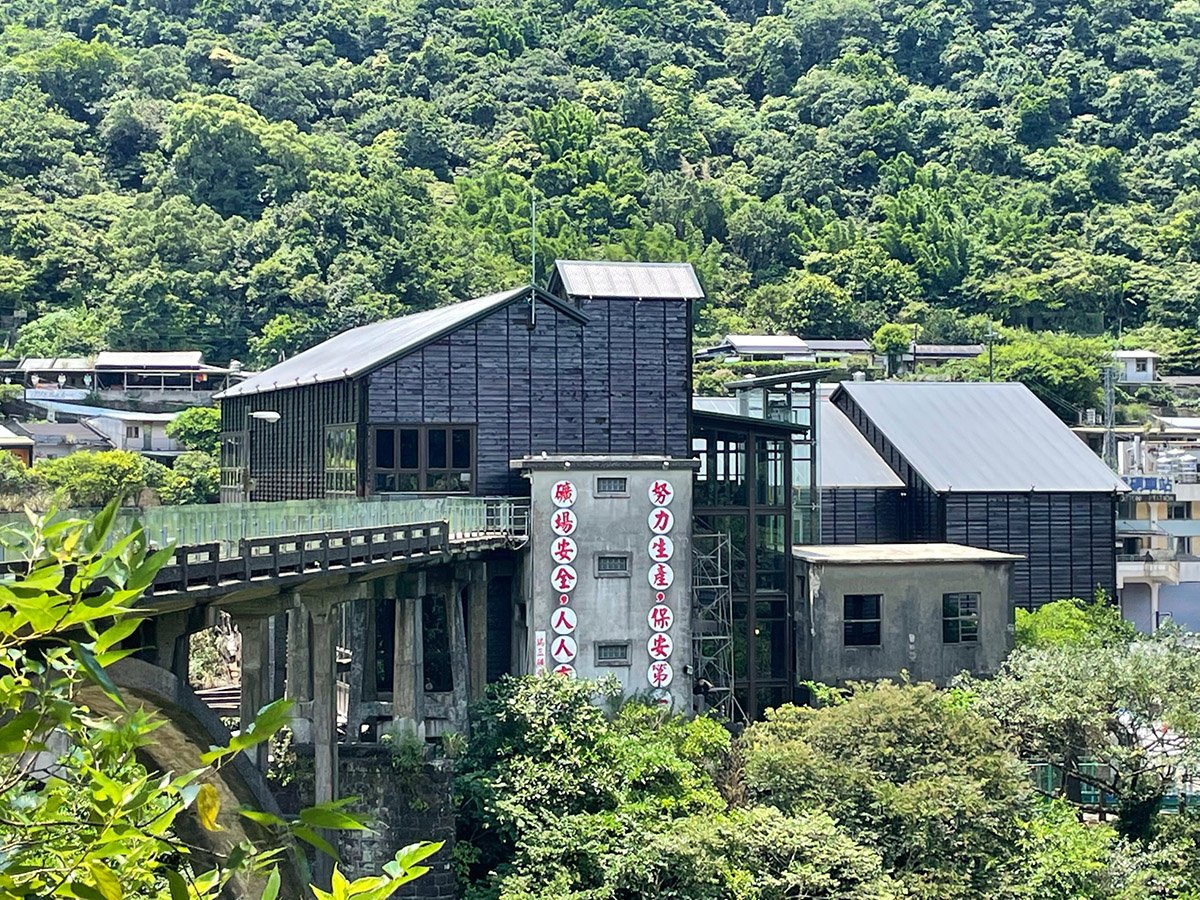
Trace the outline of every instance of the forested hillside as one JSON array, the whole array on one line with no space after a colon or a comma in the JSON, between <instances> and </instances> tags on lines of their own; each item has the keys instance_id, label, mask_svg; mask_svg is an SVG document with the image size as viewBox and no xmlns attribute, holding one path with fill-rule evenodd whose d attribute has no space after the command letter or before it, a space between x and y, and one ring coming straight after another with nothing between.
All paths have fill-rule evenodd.
<instances>
[{"instance_id":1,"label":"forested hillside","mask_svg":"<svg viewBox=\"0 0 1200 900\"><path fill-rule=\"evenodd\" d=\"M269 362L345 327L529 279L529 183L539 194L540 267L557 255L692 260L712 298L698 324L705 333L760 326L816 335L860 336L897 317L925 323L928 338L962 339L968 314L987 313L1008 323L1081 332L1126 330L1144 322L1194 328L1200 311L1200 2L1017 0L582 0L2 0L0 11L0 303L41 317L22 332L19 350L30 353L200 346L214 358Z\"/></svg>"}]
</instances>

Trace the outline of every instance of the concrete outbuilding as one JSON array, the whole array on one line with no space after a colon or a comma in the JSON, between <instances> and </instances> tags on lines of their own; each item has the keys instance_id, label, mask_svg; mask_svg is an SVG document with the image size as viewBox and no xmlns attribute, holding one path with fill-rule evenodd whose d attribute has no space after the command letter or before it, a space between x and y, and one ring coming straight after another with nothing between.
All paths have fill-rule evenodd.
<instances>
[{"instance_id":1,"label":"concrete outbuilding","mask_svg":"<svg viewBox=\"0 0 1200 900\"><path fill-rule=\"evenodd\" d=\"M1013 616L1010 589L1014 566L1021 556L949 543L794 546L796 576L797 668L801 679L831 684L896 677L905 670L913 680L943 684L963 670L978 674L995 673L1011 648Z\"/></svg>"}]
</instances>

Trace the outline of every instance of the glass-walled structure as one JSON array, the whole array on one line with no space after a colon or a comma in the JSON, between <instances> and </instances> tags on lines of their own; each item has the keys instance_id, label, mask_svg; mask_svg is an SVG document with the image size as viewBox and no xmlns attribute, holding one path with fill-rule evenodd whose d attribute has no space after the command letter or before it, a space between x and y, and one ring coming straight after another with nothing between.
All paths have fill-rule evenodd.
<instances>
[{"instance_id":1,"label":"glass-walled structure","mask_svg":"<svg viewBox=\"0 0 1200 900\"><path fill-rule=\"evenodd\" d=\"M791 487L793 530L792 544L818 543L820 539L820 498L816 435L816 425L819 407L819 385L827 370L815 370L741 380L729 384L737 403L738 415L795 426L790 442Z\"/></svg>"},{"instance_id":2,"label":"glass-walled structure","mask_svg":"<svg viewBox=\"0 0 1200 900\"><path fill-rule=\"evenodd\" d=\"M807 435L808 427L759 418L698 411L693 413L693 454L699 462L695 483L694 508L696 534L721 533L730 538L730 581L733 602L734 694L739 709L747 719L759 718L764 710L793 699L795 678L794 661L791 536L794 532L793 439Z\"/></svg>"}]
</instances>

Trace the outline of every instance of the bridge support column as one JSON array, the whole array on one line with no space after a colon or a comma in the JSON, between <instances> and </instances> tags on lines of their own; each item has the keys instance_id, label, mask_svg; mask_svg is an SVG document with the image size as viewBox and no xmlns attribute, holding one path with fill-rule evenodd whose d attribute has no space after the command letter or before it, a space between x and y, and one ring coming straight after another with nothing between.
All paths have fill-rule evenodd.
<instances>
[{"instance_id":1,"label":"bridge support column","mask_svg":"<svg viewBox=\"0 0 1200 900\"><path fill-rule=\"evenodd\" d=\"M470 566L456 566L448 582L445 597L451 667L455 721L465 737L469 732L468 708L470 697L470 668L463 600L463 594L470 582Z\"/></svg>"},{"instance_id":2,"label":"bridge support column","mask_svg":"<svg viewBox=\"0 0 1200 900\"><path fill-rule=\"evenodd\" d=\"M293 594L293 607L287 611L286 685L286 695L295 705L292 727L294 739L297 743L306 744L312 740L310 717L306 710L311 701L311 674L309 637L310 627L308 610L302 605L298 594Z\"/></svg>"},{"instance_id":3,"label":"bridge support column","mask_svg":"<svg viewBox=\"0 0 1200 900\"><path fill-rule=\"evenodd\" d=\"M269 644L269 617L260 615L235 615L234 620L241 634L241 653L240 728L243 732L253 722L258 711L272 700L272 680L268 674ZM255 746L250 752L253 761L260 771L267 771L269 746L265 741Z\"/></svg>"},{"instance_id":4,"label":"bridge support column","mask_svg":"<svg viewBox=\"0 0 1200 900\"><path fill-rule=\"evenodd\" d=\"M487 682L488 640L488 565L483 562L472 562L468 568L468 605L467 624L469 631L467 638L469 662L469 683L471 700L478 700L483 697Z\"/></svg>"},{"instance_id":5,"label":"bridge support column","mask_svg":"<svg viewBox=\"0 0 1200 900\"><path fill-rule=\"evenodd\" d=\"M372 630L368 626L368 615L374 616L374 598L351 600L346 611L346 646L350 654L347 712L345 743L359 743L361 739L363 720L364 685L368 676L374 679L375 642L371 640Z\"/></svg>"},{"instance_id":6,"label":"bridge support column","mask_svg":"<svg viewBox=\"0 0 1200 900\"><path fill-rule=\"evenodd\" d=\"M426 593L426 576L423 571L410 576L402 576L398 579L395 606L393 677L393 719L397 722L407 719L411 720L415 731L420 734L424 723L423 597Z\"/></svg>"},{"instance_id":7,"label":"bridge support column","mask_svg":"<svg viewBox=\"0 0 1200 900\"><path fill-rule=\"evenodd\" d=\"M336 641L338 620L336 603L338 599L327 594L304 596L304 607L311 618L312 678L311 733L314 758L314 803L319 804L329 802L337 798L338 755ZM323 854L318 854L314 868L319 884L328 884L332 874L332 861Z\"/></svg>"}]
</instances>

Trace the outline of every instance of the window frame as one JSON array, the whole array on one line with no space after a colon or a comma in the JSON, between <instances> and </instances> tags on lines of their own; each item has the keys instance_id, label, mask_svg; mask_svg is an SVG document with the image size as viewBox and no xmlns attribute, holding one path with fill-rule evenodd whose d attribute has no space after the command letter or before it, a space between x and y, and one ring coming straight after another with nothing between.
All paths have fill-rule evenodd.
<instances>
[{"instance_id":1,"label":"window frame","mask_svg":"<svg viewBox=\"0 0 1200 900\"><path fill-rule=\"evenodd\" d=\"M394 422L390 423L372 423L368 427L367 489L371 495L394 493L413 493L459 495L475 493L477 481L478 459L477 423L452 422L419 423ZM417 433L417 466L413 468L401 466L401 432L410 430ZM394 434L392 449L393 463L392 467L380 467L378 457L378 434L382 431L390 431ZM445 436L445 466L430 466L430 434L441 431ZM455 435L459 431L467 431L470 457L469 466L454 466ZM416 477L416 486L411 489L382 489L377 486L381 477ZM431 487L437 478L452 479L466 474L468 478L466 485L460 488Z\"/></svg>"},{"instance_id":2,"label":"window frame","mask_svg":"<svg viewBox=\"0 0 1200 900\"><path fill-rule=\"evenodd\" d=\"M323 430L322 465L323 497L342 497L358 495L358 460L359 456L358 439L358 424L353 422L343 422L326 425ZM330 467L330 435L336 431L348 432L352 440L351 465ZM330 477L336 473L344 474L349 473L349 487L339 486Z\"/></svg>"},{"instance_id":3,"label":"window frame","mask_svg":"<svg viewBox=\"0 0 1200 900\"><path fill-rule=\"evenodd\" d=\"M978 591L943 592L942 601L943 644L954 645L970 644L978 646L980 642L979 633L979 610L981 595ZM973 623L974 638L964 638L962 625L967 622ZM947 610L947 605L951 602L951 598L955 598L956 608L955 615L950 615ZM961 605L965 601L973 605L973 612L963 614ZM954 638L949 637L952 625L955 634Z\"/></svg>"},{"instance_id":4,"label":"window frame","mask_svg":"<svg viewBox=\"0 0 1200 900\"><path fill-rule=\"evenodd\" d=\"M628 477L623 476L601 475L597 475L595 479L594 490L595 496L599 498L620 498L629 497ZM620 481L622 486L619 490L606 490L601 486L604 481Z\"/></svg>"},{"instance_id":5,"label":"window frame","mask_svg":"<svg viewBox=\"0 0 1200 900\"><path fill-rule=\"evenodd\" d=\"M631 578L631 554L627 552L619 552L603 551L595 553L594 564L594 573L596 578ZM625 568L621 570L602 570L600 561L607 558L621 558L625 563Z\"/></svg>"},{"instance_id":6,"label":"window frame","mask_svg":"<svg viewBox=\"0 0 1200 900\"><path fill-rule=\"evenodd\" d=\"M594 658L596 667L628 667L632 664L631 641L596 641L594 645ZM604 659L601 655L601 648L615 648L620 647L624 653L621 659Z\"/></svg>"},{"instance_id":7,"label":"window frame","mask_svg":"<svg viewBox=\"0 0 1200 900\"><path fill-rule=\"evenodd\" d=\"M884 595L879 593L864 594L842 594L842 601L843 648L882 648L882 620ZM852 598L856 600L861 600L867 598L874 598L876 605L876 615L872 617L862 617L850 618L848 614L848 604ZM875 641L871 643L850 640L852 626L859 626L870 623L875 623L877 632Z\"/></svg>"}]
</instances>

